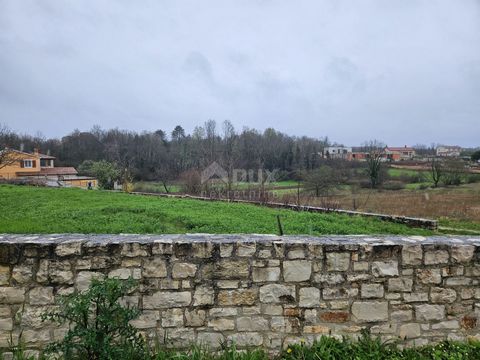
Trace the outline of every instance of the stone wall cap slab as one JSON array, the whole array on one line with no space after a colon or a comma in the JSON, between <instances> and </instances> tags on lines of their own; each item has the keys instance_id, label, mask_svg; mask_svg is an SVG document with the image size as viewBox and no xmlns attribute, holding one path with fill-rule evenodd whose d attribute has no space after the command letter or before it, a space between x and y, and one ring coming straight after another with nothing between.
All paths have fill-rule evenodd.
<instances>
[{"instance_id":1,"label":"stone wall cap slab","mask_svg":"<svg viewBox=\"0 0 480 360\"><path fill-rule=\"evenodd\" d=\"M0 234L0 244L53 244L77 242L83 242L87 247L108 244L114 244L137 243L141 244L164 243L194 243L199 242L222 243L236 243L240 242L257 243L307 244L330 245L353 245L374 246L416 245L469 245L480 246L480 237L466 235L460 236L406 236L384 235L379 236L353 235L333 235L319 236L293 235L283 236L264 234L167 234L163 235L117 234Z\"/></svg>"}]
</instances>

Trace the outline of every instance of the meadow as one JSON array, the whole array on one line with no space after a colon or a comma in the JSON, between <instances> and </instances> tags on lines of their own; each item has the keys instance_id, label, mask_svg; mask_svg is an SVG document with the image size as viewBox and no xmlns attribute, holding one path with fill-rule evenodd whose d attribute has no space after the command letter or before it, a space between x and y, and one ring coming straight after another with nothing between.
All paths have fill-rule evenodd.
<instances>
[{"instance_id":1,"label":"meadow","mask_svg":"<svg viewBox=\"0 0 480 360\"><path fill-rule=\"evenodd\" d=\"M53 188L7 185L0 185L0 233L178 233L247 233L278 234L277 215L280 217L284 232L289 235L300 234L316 235L335 234L411 234L430 235L432 231L410 228L404 225L386 222L376 219L334 214L318 214L279 209L273 209L254 205L219 202L210 202L187 199L162 198L96 190L85 190L69 188Z\"/></svg>"}]
</instances>

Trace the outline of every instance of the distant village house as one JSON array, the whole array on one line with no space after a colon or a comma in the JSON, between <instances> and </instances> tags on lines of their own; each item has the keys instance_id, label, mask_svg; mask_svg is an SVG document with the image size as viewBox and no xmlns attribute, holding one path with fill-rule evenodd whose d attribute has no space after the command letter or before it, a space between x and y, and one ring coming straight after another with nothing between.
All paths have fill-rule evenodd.
<instances>
[{"instance_id":1,"label":"distant village house","mask_svg":"<svg viewBox=\"0 0 480 360\"><path fill-rule=\"evenodd\" d=\"M324 158L331 159L338 159L351 161L354 160L365 161L369 157L369 153L364 151L364 149L360 148L356 148L341 146L331 146L325 148L322 154ZM394 161L392 162L407 160L411 160L415 157L416 153L414 148L405 146L403 147L385 147L381 156L384 161Z\"/></svg>"},{"instance_id":2,"label":"distant village house","mask_svg":"<svg viewBox=\"0 0 480 360\"><path fill-rule=\"evenodd\" d=\"M351 147L337 146L329 146L331 147L326 147L323 152L323 158L334 159L351 160L352 149Z\"/></svg>"},{"instance_id":3,"label":"distant village house","mask_svg":"<svg viewBox=\"0 0 480 360\"><path fill-rule=\"evenodd\" d=\"M415 149L411 147L407 147L406 145L403 147L385 147L384 151L385 157L388 161L395 161L412 160L415 156Z\"/></svg>"},{"instance_id":4,"label":"distant village house","mask_svg":"<svg viewBox=\"0 0 480 360\"><path fill-rule=\"evenodd\" d=\"M77 170L73 167L54 167L55 157L49 155L41 154L36 148L33 153L10 149L1 150L3 154L4 161L2 166L0 166L0 179L11 180L29 180L43 183L49 186L68 187L93 188L97 187L97 179L90 177L79 176Z\"/></svg>"},{"instance_id":5,"label":"distant village house","mask_svg":"<svg viewBox=\"0 0 480 360\"><path fill-rule=\"evenodd\" d=\"M460 146L448 146L442 145L437 147L436 151L436 155L440 157L460 157L462 149Z\"/></svg>"}]
</instances>

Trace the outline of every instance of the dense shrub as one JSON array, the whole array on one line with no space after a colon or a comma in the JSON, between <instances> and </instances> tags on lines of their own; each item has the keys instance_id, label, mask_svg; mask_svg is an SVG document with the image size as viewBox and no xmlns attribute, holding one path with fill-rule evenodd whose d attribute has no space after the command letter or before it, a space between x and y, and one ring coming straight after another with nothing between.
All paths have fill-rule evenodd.
<instances>
[{"instance_id":1,"label":"dense shrub","mask_svg":"<svg viewBox=\"0 0 480 360\"><path fill-rule=\"evenodd\" d=\"M388 181L390 182L385 182L382 186L383 189L386 190L401 190L405 188L405 184L403 182L397 181Z\"/></svg>"},{"instance_id":2,"label":"dense shrub","mask_svg":"<svg viewBox=\"0 0 480 360\"><path fill-rule=\"evenodd\" d=\"M470 174L465 177L465 182L471 184L469 183L473 183L480 182L480 174Z\"/></svg>"},{"instance_id":3,"label":"dense shrub","mask_svg":"<svg viewBox=\"0 0 480 360\"><path fill-rule=\"evenodd\" d=\"M126 296L135 285L132 279L124 281L116 279L107 279L103 281L93 279L89 289L84 292L59 297L58 304L59 308L53 312L44 314L43 319L55 322L59 324L69 324L69 329L63 340L49 345L46 350L46 354L61 354L68 359L81 359L98 360L145 359L147 354L144 340L137 331L129 322L139 315L139 309L122 306L119 301L122 297Z\"/></svg>"}]
</instances>

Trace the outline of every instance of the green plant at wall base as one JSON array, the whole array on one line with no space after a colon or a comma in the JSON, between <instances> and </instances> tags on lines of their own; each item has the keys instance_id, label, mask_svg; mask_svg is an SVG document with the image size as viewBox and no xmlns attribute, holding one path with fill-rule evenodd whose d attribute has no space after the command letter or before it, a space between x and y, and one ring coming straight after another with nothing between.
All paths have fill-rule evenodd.
<instances>
[{"instance_id":1,"label":"green plant at wall base","mask_svg":"<svg viewBox=\"0 0 480 360\"><path fill-rule=\"evenodd\" d=\"M129 322L139 316L139 310L121 305L118 301L130 292L135 286L135 282L131 279L124 281L116 279L107 279L103 281L93 279L89 289L81 293L76 292L70 295L60 297L58 302L59 310L43 315L43 319L55 322L59 324L69 324L69 329L63 340L49 345L46 349L46 353L61 354L67 359L111 360L130 359L145 359L147 355L144 341L137 331Z\"/></svg>"},{"instance_id":2,"label":"green plant at wall base","mask_svg":"<svg viewBox=\"0 0 480 360\"><path fill-rule=\"evenodd\" d=\"M373 337L365 331L358 340L354 341L344 338L341 340L331 337L324 336L310 345L303 343L289 346L279 357L280 359L291 360L480 360L480 342L466 342L462 343L458 342L447 341L434 345L430 345L422 347L416 347L401 349L395 342L389 341L383 341L378 337Z\"/></svg>"}]
</instances>

